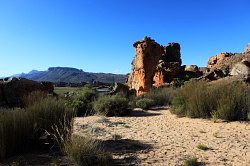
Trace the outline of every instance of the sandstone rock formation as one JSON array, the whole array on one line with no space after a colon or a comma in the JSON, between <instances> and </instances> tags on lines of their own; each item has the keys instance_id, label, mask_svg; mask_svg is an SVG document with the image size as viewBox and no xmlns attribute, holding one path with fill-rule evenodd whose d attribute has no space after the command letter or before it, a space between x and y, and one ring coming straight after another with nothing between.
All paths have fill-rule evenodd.
<instances>
[{"instance_id":1,"label":"sandstone rock formation","mask_svg":"<svg viewBox=\"0 0 250 166\"><path fill-rule=\"evenodd\" d=\"M245 59L240 62L235 64L230 73L231 76L241 76L247 79L249 76L250 78L250 62L247 60Z\"/></svg>"},{"instance_id":2,"label":"sandstone rock formation","mask_svg":"<svg viewBox=\"0 0 250 166\"><path fill-rule=\"evenodd\" d=\"M156 72L156 67L161 57L164 52L164 48L153 40L147 37L146 36L143 40L135 42L133 45L135 48L136 54L134 59L132 62L132 71L130 75L129 74L128 84L131 89L135 89L138 96L139 95L143 94L149 91L152 86L153 82L153 78Z\"/></svg>"},{"instance_id":3,"label":"sandstone rock formation","mask_svg":"<svg viewBox=\"0 0 250 166\"><path fill-rule=\"evenodd\" d=\"M137 95L141 95L149 91L152 86L160 87L166 82L171 82L181 69L180 46L178 43L170 43L165 47L157 43L149 37L146 37L142 40L138 41L133 44L136 54L132 62L132 70L127 81L127 83L130 88L135 90Z\"/></svg>"},{"instance_id":4,"label":"sandstone rock formation","mask_svg":"<svg viewBox=\"0 0 250 166\"><path fill-rule=\"evenodd\" d=\"M236 68L235 65L239 67L243 70L243 67L241 61L249 61L250 59L250 52L246 51L248 50L248 46L246 50L244 53L222 53L212 57L208 60L207 70L205 74L201 77L211 81L226 77L230 75L231 75L230 72L231 70L231 73L233 69L233 75L237 74L236 73ZM234 68L235 68L234 71L233 68ZM236 65L237 64L239 65Z\"/></svg>"},{"instance_id":5,"label":"sandstone rock formation","mask_svg":"<svg viewBox=\"0 0 250 166\"><path fill-rule=\"evenodd\" d=\"M197 65L186 65L185 67L185 71L188 71L195 72L199 71L199 69Z\"/></svg>"},{"instance_id":6,"label":"sandstone rock formation","mask_svg":"<svg viewBox=\"0 0 250 166\"><path fill-rule=\"evenodd\" d=\"M53 93L54 88L52 83L46 82L41 83L26 79L22 78L5 78L4 80L0 81L0 106L2 105L6 105L11 107L22 106L22 101L23 97L29 94L30 92L35 91L42 91L48 93Z\"/></svg>"},{"instance_id":7,"label":"sandstone rock formation","mask_svg":"<svg viewBox=\"0 0 250 166\"><path fill-rule=\"evenodd\" d=\"M244 53L250 53L250 43L248 43Z\"/></svg>"},{"instance_id":8,"label":"sandstone rock formation","mask_svg":"<svg viewBox=\"0 0 250 166\"><path fill-rule=\"evenodd\" d=\"M212 66L215 66L218 62L222 61L227 57L229 57L233 55L232 53L226 53L228 52L224 53L221 53L216 55L209 58L207 68L210 69L214 67Z\"/></svg>"}]
</instances>

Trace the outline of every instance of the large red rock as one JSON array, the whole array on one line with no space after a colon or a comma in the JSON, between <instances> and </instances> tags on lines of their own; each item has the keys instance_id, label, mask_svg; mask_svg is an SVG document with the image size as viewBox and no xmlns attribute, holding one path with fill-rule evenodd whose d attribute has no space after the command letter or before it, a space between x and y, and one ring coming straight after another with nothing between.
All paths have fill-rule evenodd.
<instances>
[{"instance_id":1,"label":"large red rock","mask_svg":"<svg viewBox=\"0 0 250 166\"><path fill-rule=\"evenodd\" d=\"M132 62L132 70L129 76L127 83L130 88L135 90L137 95L141 95L147 93L153 86L158 87L162 86L166 82L171 82L176 74L180 71L181 66L180 49L180 45L177 43L170 43L165 47L164 47L157 43L149 37L146 37L142 40L138 41L133 44L136 54Z\"/></svg>"},{"instance_id":2,"label":"large red rock","mask_svg":"<svg viewBox=\"0 0 250 166\"><path fill-rule=\"evenodd\" d=\"M136 54L132 62L132 71L130 75L129 74L128 84L130 88L131 89L135 89L137 95L141 95L149 91L152 86L153 82L153 78L156 72L156 67L161 57L164 52L164 47L163 47L150 38L146 37L143 40L135 42L133 45L135 49L136 53Z\"/></svg>"},{"instance_id":3,"label":"large red rock","mask_svg":"<svg viewBox=\"0 0 250 166\"><path fill-rule=\"evenodd\" d=\"M219 61L223 61L226 57L230 57L232 54L233 53L229 53L225 52L227 53L221 53L211 57L208 59L208 63L207 68L209 68L209 69L216 65Z\"/></svg>"}]
</instances>

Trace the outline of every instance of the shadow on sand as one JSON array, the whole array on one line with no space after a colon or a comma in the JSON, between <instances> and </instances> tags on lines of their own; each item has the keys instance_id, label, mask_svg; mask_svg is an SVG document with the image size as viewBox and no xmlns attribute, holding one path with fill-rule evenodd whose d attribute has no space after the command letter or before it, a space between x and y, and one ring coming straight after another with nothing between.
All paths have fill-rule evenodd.
<instances>
[{"instance_id":1,"label":"shadow on sand","mask_svg":"<svg viewBox=\"0 0 250 166\"><path fill-rule=\"evenodd\" d=\"M150 112L142 110L134 110L136 111L131 111L133 112L129 115L127 116L130 117L141 117L156 116L161 115L161 113L157 112Z\"/></svg>"},{"instance_id":2,"label":"shadow on sand","mask_svg":"<svg viewBox=\"0 0 250 166\"><path fill-rule=\"evenodd\" d=\"M137 156L137 152L139 151L143 151L143 153L145 153L149 152L152 147L151 145L135 140L126 139L123 139L119 140L107 140L102 142L103 147L114 156L113 163L112 165L136 165L140 163L140 161L138 157Z\"/></svg>"}]
</instances>

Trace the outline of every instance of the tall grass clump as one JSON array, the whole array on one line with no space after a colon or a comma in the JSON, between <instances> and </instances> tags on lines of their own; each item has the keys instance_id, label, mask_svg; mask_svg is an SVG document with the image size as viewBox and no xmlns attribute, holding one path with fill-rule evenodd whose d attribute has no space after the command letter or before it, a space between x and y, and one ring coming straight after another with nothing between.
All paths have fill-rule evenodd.
<instances>
[{"instance_id":1,"label":"tall grass clump","mask_svg":"<svg viewBox=\"0 0 250 166\"><path fill-rule=\"evenodd\" d=\"M174 95L175 91L173 88L167 87L159 87L161 88L156 88L150 89L152 90L143 97L154 100L154 105L157 106L165 106L170 104Z\"/></svg>"},{"instance_id":2,"label":"tall grass clump","mask_svg":"<svg viewBox=\"0 0 250 166\"><path fill-rule=\"evenodd\" d=\"M74 135L75 136L72 136L71 140L67 142L65 142L64 146L65 152L67 156L70 160L78 165L90 166L95 165L106 166L110 165L111 157L111 155L103 150L102 146L101 145L98 141L94 140L87 136L83 137Z\"/></svg>"},{"instance_id":3,"label":"tall grass clump","mask_svg":"<svg viewBox=\"0 0 250 166\"><path fill-rule=\"evenodd\" d=\"M53 128L55 126L60 126L60 133L63 133L63 137L70 134L64 132L71 132L71 125L73 121L74 113L73 111L65 107L64 101L59 100L52 98L45 98L31 105L24 109L10 109L0 110L0 160L4 160L8 157L27 151L44 146L43 142L40 138L47 133L56 134ZM68 128L68 130L63 130L63 128ZM51 142L52 145L57 142Z\"/></svg>"},{"instance_id":4,"label":"tall grass clump","mask_svg":"<svg viewBox=\"0 0 250 166\"><path fill-rule=\"evenodd\" d=\"M177 92L174 98L173 97L171 112L180 116L186 116L196 118L210 118L216 114L216 118L218 118L230 121L239 120L247 120L247 117L250 110L250 103L249 105L250 97L250 88L245 83L239 82L228 83L224 81L221 81L217 83L208 83L204 81L191 80L183 85Z\"/></svg>"},{"instance_id":5,"label":"tall grass clump","mask_svg":"<svg viewBox=\"0 0 250 166\"><path fill-rule=\"evenodd\" d=\"M149 92L142 96L136 97L132 105L134 107L136 107L144 109L149 109L150 107L161 106L166 106L170 105L172 100L175 93L175 89L167 87L163 87L159 88L152 88Z\"/></svg>"},{"instance_id":6,"label":"tall grass clump","mask_svg":"<svg viewBox=\"0 0 250 166\"><path fill-rule=\"evenodd\" d=\"M93 101L95 101L98 97L98 92L91 87L89 86L85 86L79 93L79 94L72 99L67 102L67 105L73 108L76 112L77 116L83 116L93 114Z\"/></svg>"},{"instance_id":7,"label":"tall grass clump","mask_svg":"<svg viewBox=\"0 0 250 166\"><path fill-rule=\"evenodd\" d=\"M35 122L35 130L36 128L35 134L39 137L45 133L55 134L60 133L60 136L67 136L70 134L72 127L73 118L75 115L74 111L73 111L65 106L65 101L61 100L58 100L54 98L46 98L36 103L26 109L27 113L31 114L34 122ZM58 128L59 132L54 130L56 129L54 128Z\"/></svg>"},{"instance_id":8,"label":"tall grass clump","mask_svg":"<svg viewBox=\"0 0 250 166\"><path fill-rule=\"evenodd\" d=\"M27 113L25 110L21 109L1 109L0 112L0 161L6 159L6 158L19 152L25 151L30 146L32 146L32 142L34 130L34 123L32 119L32 115Z\"/></svg>"},{"instance_id":9,"label":"tall grass clump","mask_svg":"<svg viewBox=\"0 0 250 166\"><path fill-rule=\"evenodd\" d=\"M98 114L108 116L121 116L128 115L130 112L131 111L129 107L129 102L126 98L119 95L116 95L112 96L102 96L97 99L99 100L94 101L93 104L93 108L96 114Z\"/></svg>"}]
</instances>

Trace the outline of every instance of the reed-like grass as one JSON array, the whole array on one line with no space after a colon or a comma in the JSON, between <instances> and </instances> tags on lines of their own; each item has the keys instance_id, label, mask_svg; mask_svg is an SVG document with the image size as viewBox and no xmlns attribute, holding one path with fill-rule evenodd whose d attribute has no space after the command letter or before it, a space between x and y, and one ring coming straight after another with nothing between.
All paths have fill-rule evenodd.
<instances>
[{"instance_id":1,"label":"reed-like grass","mask_svg":"<svg viewBox=\"0 0 250 166\"><path fill-rule=\"evenodd\" d=\"M171 112L180 116L186 116L196 118L214 118L214 114L218 118L230 121L241 120L248 120L248 115L250 111L250 87L244 83L240 82L227 83L226 81L222 81L218 83L208 83L204 81L191 81L187 83L182 87L178 90L174 98L173 97Z\"/></svg>"},{"instance_id":2,"label":"reed-like grass","mask_svg":"<svg viewBox=\"0 0 250 166\"><path fill-rule=\"evenodd\" d=\"M70 110L65 107L64 101L59 100L52 98L44 98L24 109L17 109L19 108L11 109L1 109L0 112L0 159L6 159L6 158L32 149L39 148L38 146L43 146L43 142L40 138L47 133L54 133L53 126L60 126L63 128L69 128L74 116L74 111ZM68 133L64 133L64 135L68 135ZM68 132L72 132L69 129Z\"/></svg>"}]
</instances>

